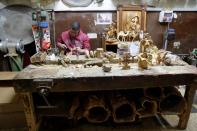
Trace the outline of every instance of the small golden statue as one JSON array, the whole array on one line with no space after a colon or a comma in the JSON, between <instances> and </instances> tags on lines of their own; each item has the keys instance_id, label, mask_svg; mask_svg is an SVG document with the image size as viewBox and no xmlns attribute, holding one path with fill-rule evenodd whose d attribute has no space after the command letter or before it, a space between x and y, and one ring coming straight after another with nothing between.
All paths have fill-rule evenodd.
<instances>
[{"instance_id":1,"label":"small golden statue","mask_svg":"<svg viewBox=\"0 0 197 131\"><path fill-rule=\"evenodd\" d=\"M147 35L145 35L145 39L144 37L140 42L140 51L141 53L145 52L149 53L151 48L155 45L153 45L153 40L151 39L152 38Z\"/></svg>"},{"instance_id":2,"label":"small golden statue","mask_svg":"<svg viewBox=\"0 0 197 131\"><path fill-rule=\"evenodd\" d=\"M126 39L128 36L130 32L128 31L121 31L117 33L117 39L120 41L124 42L128 39ZM121 39L120 40L120 38L121 38Z\"/></svg>"},{"instance_id":3,"label":"small golden statue","mask_svg":"<svg viewBox=\"0 0 197 131\"><path fill-rule=\"evenodd\" d=\"M121 59L119 59L119 64L123 63L121 64L123 64L122 69L125 70L131 69L130 68L129 63L131 63L131 61L130 57L131 57L129 52L126 52L123 54L123 58Z\"/></svg>"},{"instance_id":4,"label":"small golden statue","mask_svg":"<svg viewBox=\"0 0 197 131\"><path fill-rule=\"evenodd\" d=\"M111 25L108 25L110 26L105 29L106 31L106 42L108 42L112 43L117 41L116 37L117 39L117 29L115 21L114 23L113 21Z\"/></svg>"},{"instance_id":5,"label":"small golden statue","mask_svg":"<svg viewBox=\"0 0 197 131\"><path fill-rule=\"evenodd\" d=\"M138 56L138 67L143 70L144 69L148 69L148 63L149 65L148 59L148 57L147 53L143 52L145 53L140 53Z\"/></svg>"}]
</instances>

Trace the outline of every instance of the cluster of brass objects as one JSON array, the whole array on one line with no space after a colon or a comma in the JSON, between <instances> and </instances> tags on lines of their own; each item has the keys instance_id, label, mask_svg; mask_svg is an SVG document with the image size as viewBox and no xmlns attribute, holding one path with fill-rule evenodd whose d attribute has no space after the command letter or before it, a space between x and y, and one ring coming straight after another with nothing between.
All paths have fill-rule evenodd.
<instances>
[{"instance_id":1,"label":"cluster of brass objects","mask_svg":"<svg viewBox=\"0 0 197 131\"><path fill-rule=\"evenodd\" d=\"M138 40L140 43L139 48L140 48L138 57L137 62L138 60L138 65L139 69L148 69L149 66L160 65L172 65L170 58L166 58L166 55L170 53L169 52L164 50L160 50L155 46L151 37L149 33L143 33L143 31L141 31L139 20L139 16L134 16L130 18L129 18L125 25L124 24L125 30L123 31L117 32L117 30L116 23L113 22L106 30L106 42L109 41L114 42L114 38L115 39L118 41L122 41L117 45L127 45L127 49L128 47L128 43L126 42L130 41L133 42L134 40ZM123 59L122 57L119 61L119 63L123 64L123 68L121 69L130 69L129 63L131 63L135 60L133 60L131 61L131 56L129 56L129 54L125 52L123 55ZM141 35L142 32L142 37Z\"/></svg>"},{"instance_id":2,"label":"cluster of brass objects","mask_svg":"<svg viewBox=\"0 0 197 131\"><path fill-rule=\"evenodd\" d=\"M66 56L63 54L58 55L60 56L55 56L54 60L49 60L47 59L48 57L46 53L42 53L36 54L35 55L31 57L31 62L34 63L56 64L60 64L66 67L70 64L83 64L85 68L87 67L91 67L96 65L100 67L102 67L104 72L110 72L112 68L111 64L119 63L122 67L123 70L127 70L130 69L130 63L138 63L138 66L140 70L148 69L149 66L162 65L180 65L180 62L179 63L172 61L170 57L172 56L173 57L174 56L170 54L170 52L163 50L158 50L158 49L153 43L151 39L145 38L140 41L140 51L139 55L135 56L131 56L129 52L124 52L123 55L118 57L116 53L110 52L104 52L103 48L98 48L94 51L90 51L90 56L83 59L79 59L79 57L74 57L75 59L73 60L68 57L70 56ZM183 65L186 63L181 63Z\"/></svg>"},{"instance_id":3,"label":"cluster of brass objects","mask_svg":"<svg viewBox=\"0 0 197 131\"><path fill-rule=\"evenodd\" d=\"M100 60L102 64L101 65L104 72L110 72L112 67L111 67L110 63L114 63L113 62L116 57L116 53L110 52L104 52L102 48L97 48L96 51L90 51L90 57L93 58L102 58L102 60Z\"/></svg>"},{"instance_id":4,"label":"cluster of brass objects","mask_svg":"<svg viewBox=\"0 0 197 131\"><path fill-rule=\"evenodd\" d=\"M122 56L117 57L117 54L112 52L104 52L103 48L98 48L94 51L89 51L89 55L84 59L80 59L79 60L80 56L76 56L74 60L70 60L69 56L65 56L63 52L62 52L57 56L51 57L54 59L52 60L47 60L48 56L46 52L41 52L31 57L31 62L34 63L56 64L60 64L66 67L70 64L84 64L84 67L91 67L96 65L100 67L103 67L103 71L106 72L110 72L112 67L111 64L118 63L121 65L123 70L127 70L130 69L130 63L138 63L138 66L140 70L148 69L149 66L162 65L180 65L180 62L178 63L174 60L173 62L171 58L172 57L176 56L174 54L174 56L170 54L170 52L163 50L159 50L153 43L153 41L148 33L146 33L143 38L143 39L140 40L139 51L140 53L136 56L131 56L129 52L124 52ZM122 44L122 46L126 46L128 48L127 44ZM181 63L183 65L186 63Z\"/></svg>"},{"instance_id":5,"label":"cluster of brass objects","mask_svg":"<svg viewBox=\"0 0 197 131\"><path fill-rule=\"evenodd\" d=\"M159 51L157 47L154 45L152 40L149 34L145 34L143 39L140 40L140 47L139 52L140 52L138 56L137 55L138 59L137 60L139 69L148 69L148 66L151 65L158 65L162 63L164 59L166 51ZM124 65L122 69L127 70L125 69L130 69L129 63L133 63L135 62L134 57L135 56L131 56L129 52L125 52L124 54L123 52L123 56L124 57L120 58L119 63ZM157 62L154 62L155 61Z\"/></svg>"},{"instance_id":6,"label":"cluster of brass objects","mask_svg":"<svg viewBox=\"0 0 197 131\"><path fill-rule=\"evenodd\" d=\"M160 49L160 51L153 43L153 41L151 37L147 32L144 36L144 37L140 42L140 54L138 56L138 65L140 69L148 69L149 64L150 65L152 66L159 65L170 65L168 61L170 61L170 58L167 58L166 56L171 53L171 52Z\"/></svg>"},{"instance_id":7,"label":"cluster of brass objects","mask_svg":"<svg viewBox=\"0 0 197 131\"><path fill-rule=\"evenodd\" d=\"M140 20L139 16L134 16L130 18L129 18L125 25L123 26L125 26L125 30L119 31L118 33L117 27L117 23L115 22L111 22L113 23L109 25L105 30L106 33L105 34L106 38L105 36L106 42L107 42L111 43L119 41L124 41L122 42L128 41L132 41L139 36L139 35L141 28L140 24Z\"/></svg>"}]
</instances>

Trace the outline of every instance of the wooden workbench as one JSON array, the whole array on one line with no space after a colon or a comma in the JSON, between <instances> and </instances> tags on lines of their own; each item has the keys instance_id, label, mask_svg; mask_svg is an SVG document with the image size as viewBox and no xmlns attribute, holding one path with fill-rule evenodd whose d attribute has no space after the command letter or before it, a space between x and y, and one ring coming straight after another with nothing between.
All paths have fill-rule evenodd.
<instances>
[{"instance_id":1,"label":"wooden workbench","mask_svg":"<svg viewBox=\"0 0 197 131\"><path fill-rule=\"evenodd\" d=\"M111 72L107 73L103 72L101 67L96 66L89 68L85 68L81 65L71 65L67 67L64 67L60 65L45 65L39 66L31 65L26 68L11 79L4 79L0 77L0 85L4 85L13 83L16 91L22 94L23 98L23 102L25 107L25 111L29 130L33 131L37 130L39 123L34 112L34 108L32 96L32 92L37 92L40 86L45 86L49 87L51 92L71 92L88 91L111 90L120 90L140 88L157 87L161 87L181 85L186 85L186 91L184 96L186 100L187 104L187 110L183 114L179 116L178 128L182 129L186 129L195 93L197 87L194 81L197 76L197 71L196 67L188 65L184 66L153 66L146 70L139 70L136 64L131 64L131 69L127 70L121 70L121 66L117 64L113 64ZM4 73L1 73L0 75L2 77Z\"/></svg>"}]
</instances>

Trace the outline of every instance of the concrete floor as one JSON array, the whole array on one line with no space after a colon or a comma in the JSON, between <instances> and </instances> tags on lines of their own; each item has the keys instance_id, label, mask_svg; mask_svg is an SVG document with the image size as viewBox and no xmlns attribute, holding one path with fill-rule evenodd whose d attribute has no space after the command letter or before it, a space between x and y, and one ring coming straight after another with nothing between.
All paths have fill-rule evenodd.
<instances>
[{"instance_id":1,"label":"concrete floor","mask_svg":"<svg viewBox=\"0 0 197 131\"><path fill-rule=\"evenodd\" d=\"M179 130L175 128L171 127L175 125L176 125L177 121L177 117L175 116L166 116L165 119L166 117L169 121L169 123L164 125L166 125L167 126L162 125L158 122L156 118L153 118L145 119L141 122L137 124L117 126L107 125L100 125L84 124L78 125L77 127L73 128L69 128L62 130L55 130L58 131L197 131L197 113L191 113L190 118L189 120L187 129L183 130ZM8 129L0 130L1 131L27 131L27 129L23 128L25 129ZM42 131L46 131L44 130L39 130ZM51 130L46 130L49 131Z\"/></svg>"},{"instance_id":2,"label":"concrete floor","mask_svg":"<svg viewBox=\"0 0 197 131\"><path fill-rule=\"evenodd\" d=\"M166 121L167 119L168 121L168 122L161 120L159 123L158 119L155 118L157 117L143 119L142 121L136 124L118 125L106 124L102 125L98 125L83 123L81 123L74 127L70 127L65 129L58 128L60 129L55 128L59 131L180 131L180 130L175 127L177 125L178 121L178 117L177 117L173 115L172 116L168 115L169 116L164 116ZM187 129L181 131L197 131L197 113L191 113ZM55 129L41 129L41 131L52 131ZM161 121L163 121L163 124L161 124Z\"/></svg>"}]
</instances>

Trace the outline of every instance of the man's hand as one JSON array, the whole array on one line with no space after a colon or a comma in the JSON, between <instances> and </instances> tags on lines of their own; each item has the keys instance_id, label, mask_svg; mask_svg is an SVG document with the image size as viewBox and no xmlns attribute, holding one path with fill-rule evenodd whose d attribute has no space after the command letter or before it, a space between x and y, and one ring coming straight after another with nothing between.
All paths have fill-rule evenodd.
<instances>
[{"instance_id":1,"label":"man's hand","mask_svg":"<svg viewBox=\"0 0 197 131\"><path fill-rule=\"evenodd\" d=\"M73 47L71 51L76 52L82 53L81 52L82 49L79 47L74 47L74 49Z\"/></svg>"},{"instance_id":2,"label":"man's hand","mask_svg":"<svg viewBox=\"0 0 197 131\"><path fill-rule=\"evenodd\" d=\"M90 58L90 55L89 50L85 50L85 56L88 58Z\"/></svg>"},{"instance_id":3,"label":"man's hand","mask_svg":"<svg viewBox=\"0 0 197 131\"><path fill-rule=\"evenodd\" d=\"M73 54L77 54L75 53L86 55L88 58L89 56L89 51L86 49L81 49L80 47L76 47L72 49Z\"/></svg>"},{"instance_id":4,"label":"man's hand","mask_svg":"<svg viewBox=\"0 0 197 131\"><path fill-rule=\"evenodd\" d=\"M68 48L65 44L59 43L58 42L58 46L62 49L63 49L63 50Z\"/></svg>"},{"instance_id":5,"label":"man's hand","mask_svg":"<svg viewBox=\"0 0 197 131\"><path fill-rule=\"evenodd\" d=\"M67 46L64 44L60 44L60 48L63 49L67 49Z\"/></svg>"}]
</instances>

